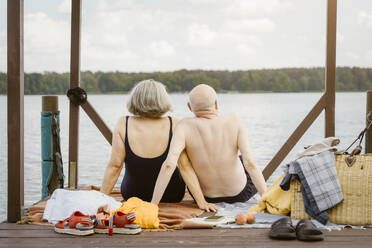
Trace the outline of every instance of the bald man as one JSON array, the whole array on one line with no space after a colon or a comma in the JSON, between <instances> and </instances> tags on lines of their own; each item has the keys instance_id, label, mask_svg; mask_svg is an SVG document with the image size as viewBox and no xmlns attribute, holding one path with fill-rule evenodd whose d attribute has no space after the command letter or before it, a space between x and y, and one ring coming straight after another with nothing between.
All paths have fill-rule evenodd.
<instances>
[{"instance_id":1,"label":"bald man","mask_svg":"<svg viewBox=\"0 0 372 248\"><path fill-rule=\"evenodd\" d=\"M171 142L170 149L167 157L163 164L156 183L151 203L158 204L171 177L176 167L178 162L182 176L197 203L199 207L208 211L216 211L218 207L212 203L223 202L245 202L257 191L252 187L251 182L252 182L261 196L266 190L266 184L263 176L250 152L247 135L244 126L240 120L235 114L223 115L218 115L218 105L216 93L212 87L204 84L201 84L193 88L189 95L189 100L188 107L194 113L195 117L182 119L177 126ZM240 150L242 157L242 163L238 155ZM185 150L188 156L181 152Z\"/></svg>"}]
</instances>

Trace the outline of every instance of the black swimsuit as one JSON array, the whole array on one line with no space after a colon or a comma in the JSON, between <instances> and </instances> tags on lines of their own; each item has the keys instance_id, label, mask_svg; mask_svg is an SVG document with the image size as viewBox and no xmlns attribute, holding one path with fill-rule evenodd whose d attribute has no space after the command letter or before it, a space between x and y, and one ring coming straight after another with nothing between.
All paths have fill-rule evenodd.
<instances>
[{"instance_id":1,"label":"black swimsuit","mask_svg":"<svg viewBox=\"0 0 372 248\"><path fill-rule=\"evenodd\" d=\"M128 124L129 116L126 116L125 150L126 152L125 161L125 174L121 186L121 193L125 201L131 197L137 197L145 201L151 201L156 181L162 165L168 154L170 143L172 136L172 120L169 116L170 126L168 146L163 154L157 157L151 158L142 158L133 153L130 147L128 139ZM181 176L178 168L177 167L173 174L161 200L161 202L179 202L182 200L185 193L185 184Z\"/></svg>"}]
</instances>

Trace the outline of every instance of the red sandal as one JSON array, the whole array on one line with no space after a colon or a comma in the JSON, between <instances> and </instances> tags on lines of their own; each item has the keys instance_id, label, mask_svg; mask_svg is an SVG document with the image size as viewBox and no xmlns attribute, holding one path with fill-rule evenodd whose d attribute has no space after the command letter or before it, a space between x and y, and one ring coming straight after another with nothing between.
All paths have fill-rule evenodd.
<instances>
[{"instance_id":1,"label":"red sandal","mask_svg":"<svg viewBox=\"0 0 372 248\"><path fill-rule=\"evenodd\" d=\"M92 216L85 215L79 211L75 211L70 217L56 224L55 225L55 232L64 234L68 234L82 236L90 235L94 233L94 229L93 221L91 217Z\"/></svg>"},{"instance_id":2,"label":"red sandal","mask_svg":"<svg viewBox=\"0 0 372 248\"><path fill-rule=\"evenodd\" d=\"M135 219L136 218L135 213L124 214L123 212L118 211L115 213L110 217L107 216L103 218L97 218L97 224L94 230L97 233L109 234L110 236L114 234L137 234L141 232L142 230L138 224L133 224L133 223Z\"/></svg>"}]
</instances>

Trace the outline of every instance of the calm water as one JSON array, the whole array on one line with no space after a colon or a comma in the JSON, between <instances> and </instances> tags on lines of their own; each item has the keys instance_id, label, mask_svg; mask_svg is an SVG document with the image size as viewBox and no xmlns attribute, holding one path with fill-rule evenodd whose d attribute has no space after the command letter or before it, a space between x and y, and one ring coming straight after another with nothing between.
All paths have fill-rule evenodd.
<instances>
[{"instance_id":1,"label":"calm water","mask_svg":"<svg viewBox=\"0 0 372 248\"><path fill-rule=\"evenodd\" d=\"M320 97L322 93L294 93L278 94L219 94L220 108L220 113L226 113L235 112L239 114L247 127L252 150L262 170ZM25 96L25 144L24 168L25 206L29 205L41 198L40 129L41 96ZM80 123L79 178L79 186L94 185L100 185L103 178L104 170L110 154L110 146L83 111L81 111ZM336 136L341 139L341 148L345 148L357 135L363 127L365 118L365 93L336 93ZM7 100L6 96L0 96L0 216L0 221L6 219L7 181L7 145L6 108ZM125 105L128 95L90 95L89 100L111 129L120 116L128 114ZM68 101L66 96L59 96L59 106L61 113L61 137L65 176L67 175L68 145ZM288 159L302 147L320 140L324 134L324 114L320 115L287 158ZM191 115L186 106L187 94L172 94L173 112L170 114L180 118ZM278 169L267 183L269 184L281 173ZM124 172L123 170L116 185L120 185Z\"/></svg>"}]
</instances>

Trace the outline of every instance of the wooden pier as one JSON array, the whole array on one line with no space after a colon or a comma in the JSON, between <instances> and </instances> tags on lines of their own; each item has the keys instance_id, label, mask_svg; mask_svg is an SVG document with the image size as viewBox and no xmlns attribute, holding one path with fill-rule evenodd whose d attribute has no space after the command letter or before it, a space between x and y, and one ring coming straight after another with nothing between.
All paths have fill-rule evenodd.
<instances>
[{"instance_id":1,"label":"wooden pier","mask_svg":"<svg viewBox=\"0 0 372 248\"><path fill-rule=\"evenodd\" d=\"M7 0L8 25L7 29L8 39L7 47L8 53L8 92L8 188L8 201L7 222L15 222L21 219L24 202L24 135L23 131L24 121L23 107L24 93L24 67L23 54L24 32L23 28L24 20L24 0ZM325 137L335 136L335 83L336 61L336 38L337 16L337 0L327 0L327 20L325 80L325 92L319 100L268 164L263 171L264 179L268 179L304 134L311 125L324 110L325 116ZM87 100L78 103L70 102L69 129L69 159L68 184L69 188L78 188L78 164L79 114L80 105L88 115L110 144L111 142L112 132ZM82 0L71 0L71 27L70 88L74 89L80 86L80 57Z\"/></svg>"},{"instance_id":2,"label":"wooden pier","mask_svg":"<svg viewBox=\"0 0 372 248\"><path fill-rule=\"evenodd\" d=\"M324 241L314 243L295 240L289 241L280 241L268 239L268 229L202 229L149 232L145 231L138 235L115 235L111 237L103 234L97 234L87 237L79 237L54 233L53 227L34 225L20 225L9 223L0 223L0 247L118 247L271 247L365 247L372 247L372 227L364 230L346 229L339 231L324 231L325 237ZM7 218L8 222L15 222L21 219L24 202L24 135L23 131L24 121L23 107L24 103L24 70L23 66L24 20L24 0L7 0L8 22L7 32L8 70L8 191L8 202ZM267 180L315 120L324 110L325 116L325 137L335 136L335 91L337 0L327 0L327 19L325 79L325 92L308 114L283 145L263 171L264 176ZM79 112L80 106L88 115L110 144L112 135L108 127L95 111L89 101L78 105L70 103L69 150L69 168L68 179L70 188L78 188L78 164ZM72 4L71 17L71 26L70 89L80 86L80 45L82 0L71 0ZM372 92L368 92L367 112L372 111ZM368 144L367 151L372 152L372 131L367 136Z\"/></svg>"},{"instance_id":3,"label":"wooden pier","mask_svg":"<svg viewBox=\"0 0 372 248\"><path fill-rule=\"evenodd\" d=\"M347 229L332 232L324 231L325 241L313 243L297 241L278 241L269 239L267 235L268 229L201 229L157 232L144 232L136 236L124 235L115 235L111 237L99 234L87 237L80 237L58 234L49 226L27 225L21 225L6 223L0 223L0 247L114 247L191 247L301 247L371 247L372 241L372 228L364 230ZM23 49L24 35L23 25L24 21L23 5L24 0L7 0L8 25L7 29L8 39L7 48L8 56L8 189L8 205L7 218L8 222L15 222L21 219L24 200L24 137L23 129L24 123L23 105L24 95L24 74L23 61L24 53ZM325 92L308 114L283 145L263 171L264 176L267 180L315 120L324 110L325 116L325 136L335 136L335 88L337 0L327 0L327 27L325 77ZM68 179L70 188L78 188L78 158L79 120L79 110L80 106L88 115L110 144L112 135L111 131L95 111L89 102L85 102L78 105L70 103L69 152L69 168ZM71 26L70 89L80 86L80 45L82 0L71 0L72 4ZM372 111L372 91L368 95L368 102L367 111ZM372 149L372 131L368 135L369 153Z\"/></svg>"},{"instance_id":4,"label":"wooden pier","mask_svg":"<svg viewBox=\"0 0 372 248\"><path fill-rule=\"evenodd\" d=\"M52 227L46 226L28 225L6 224L4 223L0 225L0 247L36 247L40 248L45 247L107 247L262 247L284 247L288 248L293 247L325 247L329 248L356 247L371 247L372 239L372 228L363 230L347 229L340 231L328 231L324 230L325 240L317 242L304 242L296 240L285 241L269 239L267 235L269 229L202 229L182 230L158 232L144 232L138 235L118 235L108 236L104 234L96 234L86 237L79 237L55 233Z\"/></svg>"}]
</instances>

